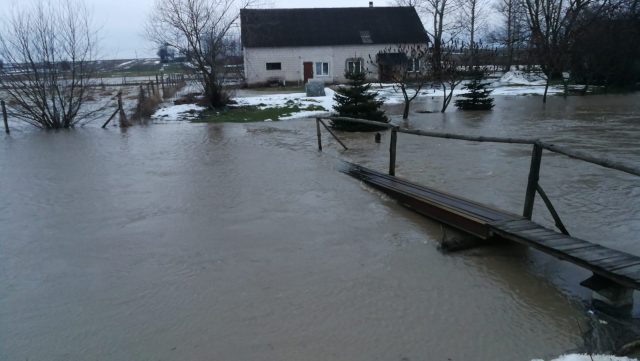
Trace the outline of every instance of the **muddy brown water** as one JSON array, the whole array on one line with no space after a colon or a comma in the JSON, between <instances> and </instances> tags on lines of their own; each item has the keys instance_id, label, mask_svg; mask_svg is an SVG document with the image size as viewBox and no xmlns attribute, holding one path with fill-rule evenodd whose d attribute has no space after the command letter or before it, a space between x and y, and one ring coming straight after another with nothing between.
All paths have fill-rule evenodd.
<instances>
[{"instance_id":1,"label":"muddy brown water","mask_svg":"<svg viewBox=\"0 0 640 361\"><path fill-rule=\"evenodd\" d=\"M388 137L385 133L382 144L374 144L372 134L342 134L351 149L343 152L329 139L322 154L316 151L315 124L311 119L255 124L221 124L161 123L124 130L87 128L53 134L22 129L0 139L0 360L526 360L550 357L585 347L582 333L587 324L590 293L576 284L589 274L582 270L516 245L497 245L448 255L437 250L443 227L413 213L335 169L340 158L382 170L386 168ZM539 97L498 97L495 111L478 113L413 114L403 126L460 133L540 138L635 164L640 163L640 99L639 95L552 99L544 107ZM398 136L398 175L511 211L521 212L530 151L527 147ZM544 153L541 182L573 235L640 255L640 181L624 174ZM538 200L533 217L541 223L553 224ZM437 109L436 99L416 104L414 110ZM390 107L390 113L400 114L399 107Z\"/></svg>"}]
</instances>

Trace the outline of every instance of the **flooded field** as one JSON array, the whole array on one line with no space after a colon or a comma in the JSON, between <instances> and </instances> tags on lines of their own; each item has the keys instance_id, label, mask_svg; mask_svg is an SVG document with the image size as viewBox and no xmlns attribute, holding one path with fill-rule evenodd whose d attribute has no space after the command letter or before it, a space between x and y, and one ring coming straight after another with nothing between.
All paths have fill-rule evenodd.
<instances>
[{"instance_id":1,"label":"flooded field","mask_svg":"<svg viewBox=\"0 0 640 361\"><path fill-rule=\"evenodd\" d=\"M0 360L473 360L486 361L546 359L586 347L583 333L588 327L589 292L577 285L588 273L516 245L500 245L445 255L436 248L443 229L334 169L342 158L381 170L387 168L388 140L375 145L372 134L342 134L351 149L343 152L329 139L322 154L316 151L315 122L305 119L278 122L246 124L195 124L175 121L120 130L89 128L53 133L20 129L0 138ZM414 114L403 126L460 133L541 138L633 164L640 162L640 100L638 95L562 99L553 96L545 107L539 97L500 97L492 113ZM531 148L524 146L499 145L399 136L397 175L515 212L521 211ZM573 235L640 255L640 180L545 152L541 182ZM545 224L553 223L539 200L533 218ZM437 108L429 98L414 110Z\"/></svg>"}]
</instances>

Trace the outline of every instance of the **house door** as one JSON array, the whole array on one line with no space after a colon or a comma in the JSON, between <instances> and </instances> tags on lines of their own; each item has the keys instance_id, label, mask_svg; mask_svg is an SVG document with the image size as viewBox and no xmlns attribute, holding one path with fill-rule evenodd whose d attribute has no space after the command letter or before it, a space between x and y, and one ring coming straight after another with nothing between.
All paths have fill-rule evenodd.
<instances>
[{"instance_id":1,"label":"house door","mask_svg":"<svg viewBox=\"0 0 640 361\"><path fill-rule=\"evenodd\" d=\"M384 82L390 82L393 75L393 68L390 66L383 64L379 64L378 69L379 81Z\"/></svg>"},{"instance_id":2,"label":"house door","mask_svg":"<svg viewBox=\"0 0 640 361\"><path fill-rule=\"evenodd\" d=\"M313 63L311 62L305 62L303 63L304 77L304 83L306 84L308 80L313 78Z\"/></svg>"}]
</instances>

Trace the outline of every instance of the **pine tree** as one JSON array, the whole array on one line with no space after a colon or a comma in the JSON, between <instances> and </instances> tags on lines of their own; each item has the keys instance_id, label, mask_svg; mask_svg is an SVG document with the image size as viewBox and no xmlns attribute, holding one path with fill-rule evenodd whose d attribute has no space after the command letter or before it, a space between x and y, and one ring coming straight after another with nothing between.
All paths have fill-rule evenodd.
<instances>
[{"instance_id":1,"label":"pine tree","mask_svg":"<svg viewBox=\"0 0 640 361\"><path fill-rule=\"evenodd\" d=\"M389 121L381 107L384 102L376 100L377 92L369 92L371 85L366 83L366 74L363 72L348 72L344 75L349 81L348 86L342 86L337 89L334 98L336 104L334 108L338 116L347 117L370 120L385 123ZM343 121L337 121L333 120L330 125L335 129L349 131L378 131L386 128Z\"/></svg>"},{"instance_id":2,"label":"pine tree","mask_svg":"<svg viewBox=\"0 0 640 361\"><path fill-rule=\"evenodd\" d=\"M462 110L491 110L494 105L493 103L494 99L490 95L492 90L487 89L488 83L483 83L481 79L478 78L465 85L463 89L467 89L468 91L457 96L463 98L455 100L455 106Z\"/></svg>"}]
</instances>

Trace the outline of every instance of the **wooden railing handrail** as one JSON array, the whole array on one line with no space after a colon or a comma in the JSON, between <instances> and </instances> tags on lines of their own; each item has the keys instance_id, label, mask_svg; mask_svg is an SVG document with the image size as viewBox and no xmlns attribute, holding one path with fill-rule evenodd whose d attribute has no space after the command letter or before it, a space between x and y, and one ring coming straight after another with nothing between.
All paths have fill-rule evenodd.
<instances>
[{"instance_id":1,"label":"wooden railing handrail","mask_svg":"<svg viewBox=\"0 0 640 361\"><path fill-rule=\"evenodd\" d=\"M410 134L422 136L451 139L470 141L499 143L520 144L527 144L532 145L539 141L535 139L519 138L488 137L486 136L475 136L455 134L421 130L416 130L403 128L399 128L396 130L400 133Z\"/></svg>"},{"instance_id":2,"label":"wooden railing handrail","mask_svg":"<svg viewBox=\"0 0 640 361\"><path fill-rule=\"evenodd\" d=\"M567 147L544 142L540 142L543 148L549 151L567 156L576 159L608 168L616 170L637 176L640 176L640 168L631 166L630 165L604 158L596 157L590 155L584 152L571 149Z\"/></svg>"},{"instance_id":3,"label":"wooden railing handrail","mask_svg":"<svg viewBox=\"0 0 640 361\"><path fill-rule=\"evenodd\" d=\"M320 119L326 119L331 120L344 121L356 123L368 125L385 128L391 129L392 128L398 128L398 126L388 123L381 122L362 119L346 117L320 117Z\"/></svg>"},{"instance_id":4,"label":"wooden railing handrail","mask_svg":"<svg viewBox=\"0 0 640 361\"><path fill-rule=\"evenodd\" d=\"M537 144L549 151L587 162L633 175L640 176L640 168L605 158L600 157L596 157L581 151L577 151L564 146L561 146L531 138L516 138L498 137L476 136L421 130L416 130L404 128L388 123L384 123L361 119L345 117L321 117L324 119L345 121L382 127L395 130L400 133L439 138L462 140L468 141L487 142L511 144L526 144L533 145Z\"/></svg>"}]
</instances>

